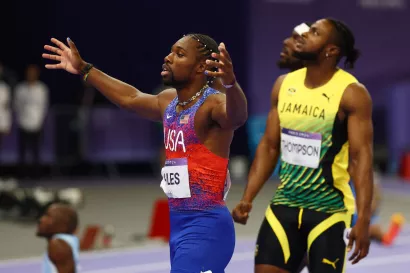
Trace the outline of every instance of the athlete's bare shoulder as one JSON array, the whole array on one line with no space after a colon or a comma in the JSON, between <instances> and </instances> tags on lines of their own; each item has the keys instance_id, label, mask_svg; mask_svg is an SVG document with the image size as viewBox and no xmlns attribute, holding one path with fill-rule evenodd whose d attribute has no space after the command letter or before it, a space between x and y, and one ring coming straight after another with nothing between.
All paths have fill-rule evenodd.
<instances>
[{"instance_id":1,"label":"athlete's bare shoulder","mask_svg":"<svg viewBox=\"0 0 410 273\"><path fill-rule=\"evenodd\" d=\"M177 94L176 89L172 88L168 88L162 91L158 94L158 97L160 101L165 100L171 100L175 98Z\"/></svg>"},{"instance_id":2,"label":"athlete's bare shoulder","mask_svg":"<svg viewBox=\"0 0 410 273\"><path fill-rule=\"evenodd\" d=\"M287 74L283 74L278 77L275 82L272 88L271 95L272 107L277 103L279 95L279 92L281 88L282 84L284 80L288 74L287 72Z\"/></svg>"},{"instance_id":3,"label":"athlete's bare shoulder","mask_svg":"<svg viewBox=\"0 0 410 273\"><path fill-rule=\"evenodd\" d=\"M370 94L367 89L362 83L358 82L351 84L347 86L343 94L341 105L346 112L351 112L358 108L367 108L372 107L372 100Z\"/></svg>"},{"instance_id":4,"label":"athlete's bare shoulder","mask_svg":"<svg viewBox=\"0 0 410 273\"><path fill-rule=\"evenodd\" d=\"M164 90L157 95L158 101L158 102L162 113L162 115L166 108L169 104L177 95L176 89L172 88L169 88Z\"/></svg>"},{"instance_id":5,"label":"athlete's bare shoulder","mask_svg":"<svg viewBox=\"0 0 410 273\"><path fill-rule=\"evenodd\" d=\"M226 94L224 93L218 92L220 93L211 94L213 95L208 96L207 100L205 102L209 105L217 105L222 103L226 103Z\"/></svg>"}]
</instances>

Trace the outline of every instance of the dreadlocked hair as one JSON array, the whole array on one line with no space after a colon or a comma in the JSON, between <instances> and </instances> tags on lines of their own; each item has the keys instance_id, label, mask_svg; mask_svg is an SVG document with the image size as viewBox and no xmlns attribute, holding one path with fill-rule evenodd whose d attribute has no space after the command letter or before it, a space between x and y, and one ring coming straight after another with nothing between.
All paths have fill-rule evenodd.
<instances>
[{"instance_id":1,"label":"dreadlocked hair","mask_svg":"<svg viewBox=\"0 0 410 273\"><path fill-rule=\"evenodd\" d=\"M188 35L184 35L196 40L199 44L197 48L201 56L207 59L209 59L217 62L218 60L212 57L211 54L214 53L219 53L218 46L218 45L215 40L208 36L203 34L186 34ZM210 85L214 82L215 78L210 76L207 76L207 83ZM215 72L219 69L215 68L212 68L211 71Z\"/></svg>"},{"instance_id":2,"label":"dreadlocked hair","mask_svg":"<svg viewBox=\"0 0 410 273\"><path fill-rule=\"evenodd\" d=\"M331 18L326 18L333 26L335 30L336 45L340 47L341 51L338 61L343 57L345 57L345 61L344 64L345 68L354 68L355 63L360 56L360 51L355 48L355 38L352 32L349 28L344 22Z\"/></svg>"}]
</instances>

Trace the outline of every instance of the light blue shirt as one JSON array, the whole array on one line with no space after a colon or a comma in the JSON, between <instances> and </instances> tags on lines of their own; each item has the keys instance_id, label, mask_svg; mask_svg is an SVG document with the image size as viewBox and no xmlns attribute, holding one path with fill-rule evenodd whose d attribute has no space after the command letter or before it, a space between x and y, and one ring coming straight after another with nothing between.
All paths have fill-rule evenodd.
<instances>
[{"instance_id":1,"label":"light blue shirt","mask_svg":"<svg viewBox=\"0 0 410 273\"><path fill-rule=\"evenodd\" d=\"M77 273L79 269L79 241L77 237L73 235L69 234L57 234L52 237L52 239L59 239L65 241L71 248L75 265L76 271ZM58 272L55 266L51 261L49 258L48 251L44 254L43 261L43 268L42 272L45 273L58 273Z\"/></svg>"}]
</instances>

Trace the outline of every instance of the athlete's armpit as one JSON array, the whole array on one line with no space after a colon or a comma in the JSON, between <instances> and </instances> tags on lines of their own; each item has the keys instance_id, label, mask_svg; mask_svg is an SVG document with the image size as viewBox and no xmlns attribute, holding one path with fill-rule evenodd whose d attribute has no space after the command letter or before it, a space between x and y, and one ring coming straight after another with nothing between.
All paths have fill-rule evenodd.
<instances>
[{"instance_id":1,"label":"athlete's armpit","mask_svg":"<svg viewBox=\"0 0 410 273\"><path fill-rule=\"evenodd\" d=\"M352 161L353 173L353 180L357 194L358 214L359 217L370 217L371 205L373 190L373 134L372 111L372 101L369 93L363 85L356 83L347 87L342 99L342 109L347 113L348 127L349 155Z\"/></svg>"}]
</instances>

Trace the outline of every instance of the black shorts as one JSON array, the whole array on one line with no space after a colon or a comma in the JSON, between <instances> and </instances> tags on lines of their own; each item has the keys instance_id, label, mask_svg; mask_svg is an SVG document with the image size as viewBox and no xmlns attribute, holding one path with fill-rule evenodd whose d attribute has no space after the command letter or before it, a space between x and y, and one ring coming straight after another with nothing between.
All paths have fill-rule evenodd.
<instances>
[{"instance_id":1,"label":"black shorts","mask_svg":"<svg viewBox=\"0 0 410 273\"><path fill-rule=\"evenodd\" d=\"M255 265L272 265L291 272L296 272L307 252L309 263L309 271L313 273L332 272L337 273L341 273L345 271L345 260L347 249L347 233L350 228L350 223L352 218L351 214L343 212L332 214L305 209L293 208L281 205L270 205L265 214L265 218L262 224L258 235L255 253Z\"/></svg>"}]
</instances>

